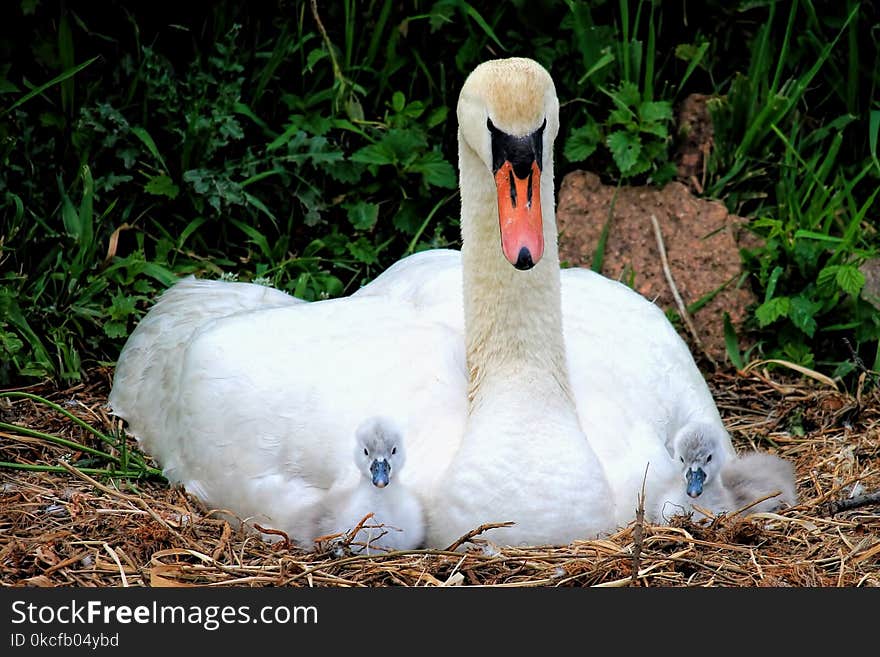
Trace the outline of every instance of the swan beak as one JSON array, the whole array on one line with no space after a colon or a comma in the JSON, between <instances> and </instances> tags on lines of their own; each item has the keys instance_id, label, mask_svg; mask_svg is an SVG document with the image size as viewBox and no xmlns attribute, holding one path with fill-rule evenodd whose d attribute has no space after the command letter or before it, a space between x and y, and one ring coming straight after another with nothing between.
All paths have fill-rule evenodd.
<instances>
[{"instance_id":1,"label":"swan beak","mask_svg":"<svg viewBox=\"0 0 880 657\"><path fill-rule=\"evenodd\" d=\"M687 477L687 485L686 492L690 497L695 498L699 496L703 491L703 486L706 476L704 471L699 467L695 469L692 468L688 470L686 477Z\"/></svg>"},{"instance_id":2,"label":"swan beak","mask_svg":"<svg viewBox=\"0 0 880 657\"><path fill-rule=\"evenodd\" d=\"M373 461L370 467L370 471L372 476L372 481L373 485L379 488L383 488L389 484L390 478L390 465L386 459L378 459Z\"/></svg>"},{"instance_id":3,"label":"swan beak","mask_svg":"<svg viewBox=\"0 0 880 657\"><path fill-rule=\"evenodd\" d=\"M523 178L518 177L511 162L507 159L495 173L495 180L498 193L498 208L503 252L508 261L518 269L525 270L532 268L542 258L544 246L540 190L541 171L537 162L533 160L527 176Z\"/></svg>"}]
</instances>

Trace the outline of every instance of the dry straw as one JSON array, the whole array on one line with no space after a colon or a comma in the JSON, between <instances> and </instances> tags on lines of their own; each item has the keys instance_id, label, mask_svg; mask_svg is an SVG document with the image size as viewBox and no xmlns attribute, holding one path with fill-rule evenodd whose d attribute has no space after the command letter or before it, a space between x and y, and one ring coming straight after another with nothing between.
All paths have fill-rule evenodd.
<instances>
[{"instance_id":1,"label":"dry straw","mask_svg":"<svg viewBox=\"0 0 880 657\"><path fill-rule=\"evenodd\" d=\"M699 523L688 517L672 518L669 527L642 523L634 507L632 523L610 537L558 546L501 548L493 544L491 527L466 538L461 551L422 550L399 553L352 554L343 547L310 553L242 532L183 493L160 482L100 479L72 466L82 455L10 429L0 432L0 461L64 466L67 471L47 473L0 469L0 583L6 586L446 586L807 586L880 586L880 508L876 493L880 488L880 393L876 390L847 395L809 378L791 379L788 372L753 369L746 375L718 374L709 382L738 450L757 449L777 453L795 464L801 505L776 514L720 517ZM96 438L62 416L24 398L0 405L0 421L91 445ZM106 378L59 392L41 386L29 389L54 400L89 423L108 431L111 425L103 406L107 392ZM840 510L839 501L852 498L851 508Z\"/></svg>"}]
</instances>

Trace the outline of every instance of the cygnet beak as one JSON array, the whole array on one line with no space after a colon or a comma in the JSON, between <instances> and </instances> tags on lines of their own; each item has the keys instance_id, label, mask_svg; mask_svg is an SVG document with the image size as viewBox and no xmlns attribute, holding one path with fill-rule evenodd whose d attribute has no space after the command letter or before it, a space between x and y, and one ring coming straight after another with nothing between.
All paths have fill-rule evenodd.
<instances>
[{"instance_id":1,"label":"cygnet beak","mask_svg":"<svg viewBox=\"0 0 880 657\"><path fill-rule=\"evenodd\" d=\"M688 470L686 477L687 477L687 485L686 492L690 497L695 498L699 496L703 491L703 486L706 476L702 468L697 467L696 469L692 468Z\"/></svg>"},{"instance_id":2,"label":"cygnet beak","mask_svg":"<svg viewBox=\"0 0 880 657\"><path fill-rule=\"evenodd\" d=\"M383 488L389 484L390 478L390 465L386 459L378 459L373 461L370 467L370 471L372 476L372 481L373 485L379 488Z\"/></svg>"}]
</instances>

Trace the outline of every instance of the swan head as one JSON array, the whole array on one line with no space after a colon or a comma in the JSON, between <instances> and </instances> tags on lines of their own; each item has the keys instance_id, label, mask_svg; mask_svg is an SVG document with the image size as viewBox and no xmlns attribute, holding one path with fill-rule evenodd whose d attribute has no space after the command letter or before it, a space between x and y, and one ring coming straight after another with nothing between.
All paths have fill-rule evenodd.
<instances>
[{"instance_id":1,"label":"swan head","mask_svg":"<svg viewBox=\"0 0 880 657\"><path fill-rule=\"evenodd\" d=\"M675 457L679 460L686 483L686 492L690 497L695 498L701 495L705 486L718 475L726 459L726 454L722 447L721 438L718 434L718 429L712 425L693 423L685 426L677 434L674 441Z\"/></svg>"},{"instance_id":2,"label":"swan head","mask_svg":"<svg viewBox=\"0 0 880 657\"><path fill-rule=\"evenodd\" d=\"M387 418L379 417L371 417L360 424L356 431L355 461L359 471L377 488L383 488L390 484L391 480L403 466L405 459L402 433L396 425Z\"/></svg>"},{"instance_id":3,"label":"swan head","mask_svg":"<svg viewBox=\"0 0 880 657\"><path fill-rule=\"evenodd\" d=\"M473 70L463 85L457 108L460 142L471 150L485 166L497 189L498 214L501 248L506 259L518 269L530 269L541 259L544 250L541 178L545 165L552 162L552 147L559 128L559 105L551 75L537 62L523 57L485 61Z\"/></svg>"}]
</instances>

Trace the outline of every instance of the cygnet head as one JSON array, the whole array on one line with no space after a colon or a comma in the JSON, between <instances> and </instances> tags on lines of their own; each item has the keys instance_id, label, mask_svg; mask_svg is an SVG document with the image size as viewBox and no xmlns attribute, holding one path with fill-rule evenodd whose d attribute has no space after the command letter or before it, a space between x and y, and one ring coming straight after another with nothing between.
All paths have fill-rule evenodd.
<instances>
[{"instance_id":1,"label":"cygnet head","mask_svg":"<svg viewBox=\"0 0 880 657\"><path fill-rule=\"evenodd\" d=\"M461 156L476 155L491 175L497 188L498 214L502 251L507 260L519 270L531 269L541 259L544 249L544 219L541 207L541 176L548 164L552 167L552 146L559 129L559 105L553 81L546 69L533 60L523 57L485 61L474 69L463 85L457 108Z\"/></svg>"},{"instance_id":2,"label":"cygnet head","mask_svg":"<svg viewBox=\"0 0 880 657\"><path fill-rule=\"evenodd\" d=\"M717 428L708 424L696 423L691 423L682 428L674 438L674 455L680 462L686 482L686 493L694 499L702 494L704 486L713 480L719 473L726 459L726 454L722 446L720 437Z\"/></svg>"},{"instance_id":3,"label":"cygnet head","mask_svg":"<svg viewBox=\"0 0 880 657\"><path fill-rule=\"evenodd\" d=\"M405 461L405 456L402 433L398 427L388 418L377 416L369 418L360 424L355 433L356 443L354 454L358 469L376 488L383 488L391 483L392 476L396 475L403 466Z\"/></svg>"}]
</instances>

